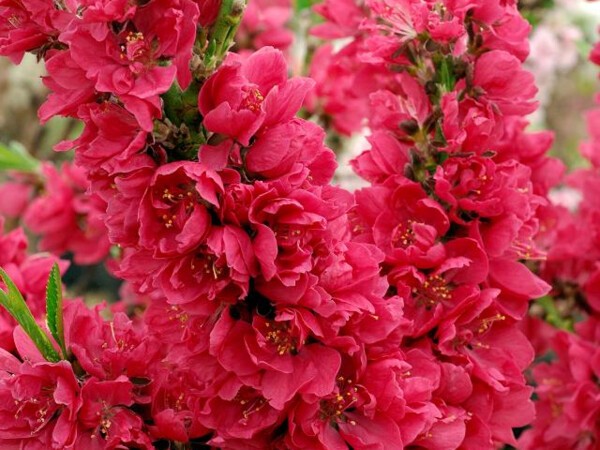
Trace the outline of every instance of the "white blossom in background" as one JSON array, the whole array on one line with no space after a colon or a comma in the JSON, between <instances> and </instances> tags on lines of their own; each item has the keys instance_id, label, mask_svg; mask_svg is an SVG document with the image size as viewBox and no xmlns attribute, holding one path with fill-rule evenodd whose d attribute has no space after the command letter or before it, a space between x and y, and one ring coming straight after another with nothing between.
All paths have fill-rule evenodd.
<instances>
[{"instance_id":1,"label":"white blossom in background","mask_svg":"<svg viewBox=\"0 0 600 450\"><path fill-rule=\"evenodd\" d=\"M557 0L554 7L546 12L540 24L533 30L530 41L531 52L526 64L528 69L534 74L539 91L537 98L540 103L540 108L529 117L533 125L544 128L545 122L545 109L548 105L558 79L560 75L567 73L586 57L587 52L583 44L586 40L586 32L593 33L600 20L600 3L593 3L583 0ZM581 30L584 23L584 31Z\"/></svg>"},{"instance_id":2,"label":"white blossom in background","mask_svg":"<svg viewBox=\"0 0 600 450\"><path fill-rule=\"evenodd\" d=\"M554 205L562 206L573 212L577 210L582 200L582 193L578 190L567 186L563 186L553 190L549 193L549 197L551 201Z\"/></svg>"},{"instance_id":3,"label":"white blossom in background","mask_svg":"<svg viewBox=\"0 0 600 450\"><path fill-rule=\"evenodd\" d=\"M344 139L341 152L337 154L338 167L335 174L334 182L345 189L353 191L369 185L366 181L358 177L353 171L350 165L350 161L359 155L365 150L369 149L370 145L366 138L370 133L369 129L354 135L350 138Z\"/></svg>"}]
</instances>

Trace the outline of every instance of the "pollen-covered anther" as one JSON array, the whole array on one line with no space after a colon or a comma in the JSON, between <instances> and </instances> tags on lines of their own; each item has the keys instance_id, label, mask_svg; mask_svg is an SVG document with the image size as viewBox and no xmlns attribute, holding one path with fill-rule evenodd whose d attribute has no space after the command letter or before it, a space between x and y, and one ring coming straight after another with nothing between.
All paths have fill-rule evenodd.
<instances>
[{"instance_id":1,"label":"pollen-covered anther","mask_svg":"<svg viewBox=\"0 0 600 450\"><path fill-rule=\"evenodd\" d=\"M129 43L133 43L142 40L144 40L144 36L143 33L139 32L129 32L127 36L126 37L126 41Z\"/></svg>"},{"instance_id":2,"label":"pollen-covered anther","mask_svg":"<svg viewBox=\"0 0 600 450\"><path fill-rule=\"evenodd\" d=\"M189 316L186 312L182 311L181 310L178 306L174 305L169 308L169 315L168 317L170 321L176 321L180 322L182 327L183 327L186 322L188 321L189 317Z\"/></svg>"},{"instance_id":3,"label":"pollen-covered anther","mask_svg":"<svg viewBox=\"0 0 600 450\"><path fill-rule=\"evenodd\" d=\"M109 434L108 433L108 432L112 424L112 423L109 418L104 418L101 422L100 426L100 430L103 435Z\"/></svg>"},{"instance_id":4,"label":"pollen-covered anther","mask_svg":"<svg viewBox=\"0 0 600 450\"><path fill-rule=\"evenodd\" d=\"M487 318L482 319L481 323L478 328L478 330L477 330L479 334L483 333L486 331L491 327L494 322L498 321L502 321L506 319L506 316L503 315L498 313L498 314L492 316Z\"/></svg>"},{"instance_id":5,"label":"pollen-covered anther","mask_svg":"<svg viewBox=\"0 0 600 450\"><path fill-rule=\"evenodd\" d=\"M353 380L344 378L342 375L337 378L338 386L338 392L334 394L329 398L321 401L320 406L320 416L322 420L329 420L335 422L346 422L354 425L353 421L349 421L344 415L344 412L355 405L358 400L358 395L359 388L355 385L353 385Z\"/></svg>"},{"instance_id":6,"label":"pollen-covered anther","mask_svg":"<svg viewBox=\"0 0 600 450\"><path fill-rule=\"evenodd\" d=\"M164 189L164 191L162 197L164 199L168 200L172 200L174 199L174 195L171 193L169 189Z\"/></svg>"},{"instance_id":7,"label":"pollen-covered anther","mask_svg":"<svg viewBox=\"0 0 600 450\"><path fill-rule=\"evenodd\" d=\"M37 421L40 423L44 423L45 421L45 417L49 408L45 407L43 408L42 408L37 411L36 412Z\"/></svg>"},{"instance_id":8,"label":"pollen-covered anther","mask_svg":"<svg viewBox=\"0 0 600 450\"><path fill-rule=\"evenodd\" d=\"M204 273L208 275L212 275L215 280L219 279L224 273L225 269L218 266L216 257L210 254L206 254L201 256L201 263L202 261L201 267ZM196 265L192 262L191 268L196 270Z\"/></svg>"},{"instance_id":9,"label":"pollen-covered anther","mask_svg":"<svg viewBox=\"0 0 600 450\"><path fill-rule=\"evenodd\" d=\"M400 245L406 247L413 244L414 238L413 224L416 223L412 220L408 220L408 221L400 223L394 230L392 234L392 242L394 246Z\"/></svg>"},{"instance_id":10,"label":"pollen-covered anther","mask_svg":"<svg viewBox=\"0 0 600 450\"><path fill-rule=\"evenodd\" d=\"M261 108L262 102L264 101L264 97L261 93L257 88L253 88L248 91L241 104L242 108L249 110L253 112L259 112Z\"/></svg>"},{"instance_id":11,"label":"pollen-covered anther","mask_svg":"<svg viewBox=\"0 0 600 450\"><path fill-rule=\"evenodd\" d=\"M426 306L432 306L446 300L451 299L451 290L446 281L441 275L430 275L425 279L420 288L413 288L412 292L418 302Z\"/></svg>"},{"instance_id":12,"label":"pollen-covered anther","mask_svg":"<svg viewBox=\"0 0 600 450\"><path fill-rule=\"evenodd\" d=\"M174 222L176 220L176 216L175 215L171 215L170 218L168 215L164 215L163 214L162 219L166 228L168 229L174 226Z\"/></svg>"},{"instance_id":13,"label":"pollen-covered anther","mask_svg":"<svg viewBox=\"0 0 600 450\"><path fill-rule=\"evenodd\" d=\"M281 226L275 229L274 232L275 235L278 239L286 241L290 239L299 238L302 234L302 230L286 225L285 226Z\"/></svg>"},{"instance_id":14,"label":"pollen-covered anther","mask_svg":"<svg viewBox=\"0 0 600 450\"><path fill-rule=\"evenodd\" d=\"M297 352L297 339L290 334L289 327L285 324L274 322L264 324L269 329L265 336L266 340L274 345L278 354L282 356L288 354Z\"/></svg>"},{"instance_id":15,"label":"pollen-covered anther","mask_svg":"<svg viewBox=\"0 0 600 450\"><path fill-rule=\"evenodd\" d=\"M352 232L355 234L361 233L365 231L365 228L363 226L359 225L356 225L352 228Z\"/></svg>"},{"instance_id":16,"label":"pollen-covered anther","mask_svg":"<svg viewBox=\"0 0 600 450\"><path fill-rule=\"evenodd\" d=\"M184 405L185 394L184 393L180 393L178 397L177 397L175 401L174 408L175 410L180 411Z\"/></svg>"},{"instance_id":17,"label":"pollen-covered anther","mask_svg":"<svg viewBox=\"0 0 600 450\"><path fill-rule=\"evenodd\" d=\"M263 397L259 397L249 400L235 397L237 399L233 399L238 401L240 405L244 406L246 408L242 412L243 419L246 420L253 414L261 410L267 403L267 402Z\"/></svg>"},{"instance_id":18,"label":"pollen-covered anther","mask_svg":"<svg viewBox=\"0 0 600 450\"><path fill-rule=\"evenodd\" d=\"M517 253L517 255L520 259L531 260L537 260L542 261L546 259L546 254L538 249L536 247L534 243L530 239L525 242L521 240L515 240L511 245L512 249Z\"/></svg>"},{"instance_id":19,"label":"pollen-covered anther","mask_svg":"<svg viewBox=\"0 0 600 450\"><path fill-rule=\"evenodd\" d=\"M134 73L139 73L147 68L154 66L155 62L152 54L152 50L149 42L141 32L129 32L126 36L124 41L120 46L120 59L125 60L129 63L135 63L130 66Z\"/></svg>"},{"instance_id":20,"label":"pollen-covered anther","mask_svg":"<svg viewBox=\"0 0 600 450\"><path fill-rule=\"evenodd\" d=\"M192 187L186 187L185 189L173 192L170 188L165 188L159 195L164 203L172 208L183 208L187 214L191 214L193 211L197 203L197 198L192 190ZM174 221L175 216L172 216Z\"/></svg>"}]
</instances>

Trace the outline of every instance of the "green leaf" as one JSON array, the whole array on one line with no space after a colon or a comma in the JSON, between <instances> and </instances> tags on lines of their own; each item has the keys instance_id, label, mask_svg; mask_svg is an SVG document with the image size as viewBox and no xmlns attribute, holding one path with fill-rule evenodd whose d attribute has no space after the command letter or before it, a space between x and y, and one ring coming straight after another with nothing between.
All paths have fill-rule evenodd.
<instances>
[{"instance_id":1,"label":"green leaf","mask_svg":"<svg viewBox=\"0 0 600 450\"><path fill-rule=\"evenodd\" d=\"M14 143L10 146L6 146L0 143L0 170L14 170L30 172L35 171L40 163L28 154L24 148L19 144Z\"/></svg>"},{"instance_id":2,"label":"green leaf","mask_svg":"<svg viewBox=\"0 0 600 450\"><path fill-rule=\"evenodd\" d=\"M297 12L307 9L308 9L318 2L315 0L296 0L295 4L295 8Z\"/></svg>"},{"instance_id":3,"label":"green leaf","mask_svg":"<svg viewBox=\"0 0 600 450\"><path fill-rule=\"evenodd\" d=\"M546 315L544 320L551 325L557 328L569 331L573 331L573 321L569 318L562 318L554 303L553 298L549 296L544 297L540 298L536 301L544 310Z\"/></svg>"},{"instance_id":4,"label":"green leaf","mask_svg":"<svg viewBox=\"0 0 600 450\"><path fill-rule=\"evenodd\" d=\"M61 280L60 272L58 264L54 263L48 279L46 290L46 298L47 320L48 327L52 335L61 348L63 354L63 358L67 358L67 352L65 344L63 316L63 304Z\"/></svg>"},{"instance_id":5,"label":"green leaf","mask_svg":"<svg viewBox=\"0 0 600 450\"><path fill-rule=\"evenodd\" d=\"M0 268L0 276L6 285L7 292L0 289L0 303L11 315L19 324L31 339L45 359L51 362L57 362L61 360L60 356L53 346L49 338L44 331L40 328L18 289L4 270Z\"/></svg>"},{"instance_id":6,"label":"green leaf","mask_svg":"<svg viewBox=\"0 0 600 450\"><path fill-rule=\"evenodd\" d=\"M439 71L440 82L446 92L451 92L454 88L456 81L453 72L453 66L451 60L445 58L441 60Z\"/></svg>"}]
</instances>

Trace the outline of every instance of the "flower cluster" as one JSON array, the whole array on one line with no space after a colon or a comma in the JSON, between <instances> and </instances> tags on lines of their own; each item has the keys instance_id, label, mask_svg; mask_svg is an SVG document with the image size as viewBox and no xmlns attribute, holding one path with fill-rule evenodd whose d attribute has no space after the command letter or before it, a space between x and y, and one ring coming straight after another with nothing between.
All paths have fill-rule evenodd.
<instances>
[{"instance_id":1,"label":"flower cluster","mask_svg":"<svg viewBox=\"0 0 600 450\"><path fill-rule=\"evenodd\" d=\"M74 251L78 263L97 261L114 245L114 273L126 282L127 301L107 312L75 300L64 302L64 343L51 331L64 359L47 362L19 328L12 329L0 357L0 446L55 449L188 448L196 445L222 449L307 449L490 448L517 443L512 429L532 422L534 409L522 372L534 358L533 348L519 328L530 299L545 295L550 288L525 263L543 257L536 241L549 187L560 177L562 166L544 155L552 140L548 133L527 134L525 116L535 110L533 77L523 69L529 28L511 0L472 2L401 0L327 0L316 8L326 19L314 32L324 38L347 38L341 50L327 44L313 55L313 78L290 77L283 49L289 45L289 1L251 3L242 22L243 2L235 0L61 1L0 0L0 52L18 62L25 51L34 53L47 64L44 82L51 92L39 112L42 122L58 115L79 119L85 127L78 138L57 144L56 151L74 150L74 164L42 167L45 189L34 194L25 179L3 189L17 193L11 207L52 252ZM348 134L367 124L371 148L352 162L357 173L372 185L353 194L330 183L336 167L334 152L324 145L325 132L318 124L296 117L303 104L329 119L338 131ZM19 271L6 271L17 280L24 264L22 235L14 231L7 240L8 268L17 259ZM28 299L42 290L44 270L18 284ZM260 50L226 53L241 22L240 48Z\"/></svg>"},{"instance_id":2,"label":"flower cluster","mask_svg":"<svg viewBox=\"0 0 600 450\"><path fill-rule=\"evenodd\" d=\"M423 393L433 413L421 416L419 433L414 442L426 448L489 448L500 443L517 444L511 428L525 425L533 419L534 411L522 372L533 359L533 349L519 327L531 299L544 295L550 288L522 262L540 259L544 255L534 242L539 228L539 215L548 190L561 177L562 165L544 156L552 140L548 133L527 134L524 116L535 110L533 77L521 67L528 51L526 38L530 27L518 13L515 2L458 3L368 1L360 5L350 0L343 2L326 1L317 9L328 20L313 31L324 38L352 37L349 43L336 52L326 46L315 56L316 102L340 133L349 133L366 124L371 148L353 161L354 169L372 185L356 192L357 207L350 213L354 240L374 244L386 254L383 266L392 293L405 299L404 315L411 323L403 348L424 351L436 372L456 388L449 392L432 374L432 383Z\"/></svg>"},{"instance_id":3,"label":"flower cluster","mask_svg":"<svg viewBox=\"0 0 600 450\"><path fill-rule=\"evenodd\" d=\"M288 79L285 57L269 46L247 56L229 55L213 73L210 56L223 23L204 24L209 3L150 1L143 5L99 2L81 5L72 10L48 3L44 13L57 21L41 20L28 2L12 4L3 14L20 16L19 32L31 29L40 40L33 43L9 29L0 48L7 54L17 41L45 59L48 72L45 82L52 92L39 113L43 121L57 114L77 117L86 126L78 139L57 145L57 150L75 149L75 162L89 179L92 193L105 205L101 220L107 225L109 242L121 249L116 273L148 301L146 312L132 323L119 312L111 322L101 322L97 312L88 312L77 302L64 308L69 358L58 363L41 361L20 347L18 359L4 355L2 395L9 399L1 439L7 446L26 438L33 445L60 448L148 446L164 441L186 443L193 439L220 448L334 448L346 444L358 449L380 444L389 449L413 441L421 428L413 426L414 417L432 415L420 392L430 366L425 353L416 349L405 355L399 346L407 327L401 298L385 296L389 286L379 270L384 254L373 245L351 241L347 213L353 205L353 195L329 184L336 166L333 152L323 145L324 133L317 125L294 117L314 83L306 78ZM197 21L207 42L206 58L193 46ZM31 386L24 395L18 388L23 385ZM39 415L33 406L44 403Z\"/></svg>"},{"instance_id":4,"label":"flower cluster","mask_svg":"<svg viewBox=\"0 0 600 450\"><path fill-rule=\"evenodd\" d=\"M600 210L597 194L600 189L600 137L598 133L600 122L600 109L596 108L587 112L589 140L581 144L581 154L591 163L591 168L577 170L567 176L562 191L572 197L547 208L545 216L546 232L542 239L549 248L547 260L542 267L541 273L553 287L552 295L549 299L554 311L546 311L547 316L552 312L559 317L551 317L549 321L561 329L546 327L547 342L543 345L538 345L537 352L545 361L533 366L532 375L536 388L537 402L537 416L531 429L525 432L519 443L522 449L546 448L553 449L569 448L590 449L597 447L600 436L600 411L598 407L600 392L598 381L600 370L600 232L598 225ZM531 318L534 330L530 333L533 341L543 323L537 318ZM600 43L592 51L590 58L595 64L600 65Z\"/></svg>"},{"instance_id":5,"label":"flower cluster","mask_svg":"<svg viewBox=\"0 0 600 450\"><path fill-rule=\"evenodd\" d=\"M37 174L15 174L13 179L0 185L0 214L10 218L21 219L26 228L41 238L38 245L41 250L60 255L70 252L76 264L93 264L104 260L109 252L110 244L108 240L106 227L101 219L106 205L96 194L88 193L89 185L85 172L81 167L65 162L59 169L50 163L44 163Z\"/></svg>"},{"instance_id":6,"label":"flower cluster","mask_svg":"<svg viewBox=\"0 0 600 450\"><path fill-rule=\"evenodd\" d=\"M158 375L151 372L161 370L159 366L161 347L149 337L143 326L134 324L123 314L116 314L109 323L101 318L99 309L89 310L80 300L67 301L64 314L66 334L65 340L69 349L71 361L49 362L44 360L20 328L16 328L15 337L19 357L0 349L2 368L0 379L0 392L3 400L0 415L4 418L0 433L1 444L8 447L72 449L90 448L97 449L129 448L154 449L151 436L162 434L147 427L143 418L152 414L150 381Z\"/></svg>"},{"instance_id":7,"label":"flower cluster","mask_svg":"<svg viewBox=\"0 0 600 450\"><path fill-rule=\"evenodd\" d=\"M286 61L281 53L268 46L243 59L232 54L200 87L197 102L204 140L199 147L197 160L174 159L177 149L150 147L114 170L108 165L94 176L96 188L107 201L107 222L112 242L121 246L123 254L118 274L152 300L144 318L151 333L170 344L163 364L173 369L159 384L156 401L161 403L164 438L180 441L203 437L218 448L241 448L251 441L257 449L278 442L288 448L331 448L332 442L345 440L354 446L359 436L376 442L381 436L370 428L389 429L389 442L401 442L400 426L388 416L388 401L377 402L377 396L389 395L379 381L372 385L370 370L382 370L382 360L395 368L403 323L401 299L383 299L388 286L378 269L383 255L373 246L348 241L346 213L354 200L349 193L329 185L335 166L333 153L323 145L324 134L316 125L294 117L312 83L305 78L288 79ZM76 151L95 152L94 145L80 145ZM388 373L403 372L409 367L406 362ZM168 145L173 135L161 136Z\"/></svg>"}]
</instances>

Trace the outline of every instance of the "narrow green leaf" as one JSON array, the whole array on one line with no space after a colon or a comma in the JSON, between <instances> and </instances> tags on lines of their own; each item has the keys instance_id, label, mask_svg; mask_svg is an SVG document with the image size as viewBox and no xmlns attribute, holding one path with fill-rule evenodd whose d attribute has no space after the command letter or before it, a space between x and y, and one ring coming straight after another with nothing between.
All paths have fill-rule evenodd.
<instances>
[{"instance_id":1,"label":"narrow green leaf","mask_svg":"<svg viewBox=\"0 0 600 450\"><path fill-rule=\"evenodd\" d=\"M10 146L6 146L0 143L0 170L15 170L31 172L31 171L35 171L39 164L37 160L30 156L23 147L17 144L13 144Z\"/></svg>"},{"instance_id":2,"label":"narrow green leaf","mask_svg":"<svg viewBox=\"0 0 600 450\"><path fill-rule=\"evenodd\" d=\"M67 358L67 352L65 344L63 317L63 303L60 270L56 262L53 266L48 279L46 290L46 298L47 320L48 327L52 335L61 348L63 354L63 358Z\"/></svg>"},{"instance_id":3,"label":"narrow green leaf","mask_svg":"<svg viewBox=\"0 0 600 450\"><path fill-rule=\"evenodd\" d=\"M6 272L0 268L0 276L4 282L7 288L7 292L0 290L0 303L15 319L31 339L45 359L52 362L60 361L60 356L53 346L49 338L39 326L25 302L22 296Z\"/></svg>"},{"instance_id":4,"label":"narrow green leaf","mask_svg":"<svg viewBox=\"0 0 600 450\"><path fill-rule=\"evenodd\" d=\"M440 64L439 71L440 82L444 88L445 92L451 92L454 88L456 81L453 72L452 62L448 59L442 59Z\"/></svg>"}]
</instances>

